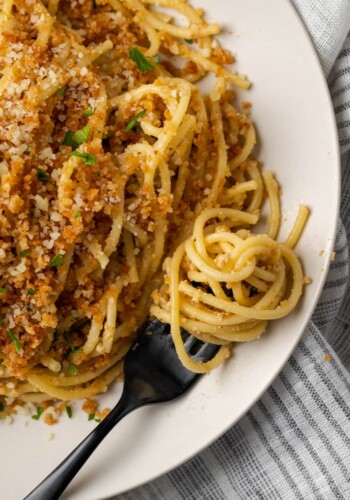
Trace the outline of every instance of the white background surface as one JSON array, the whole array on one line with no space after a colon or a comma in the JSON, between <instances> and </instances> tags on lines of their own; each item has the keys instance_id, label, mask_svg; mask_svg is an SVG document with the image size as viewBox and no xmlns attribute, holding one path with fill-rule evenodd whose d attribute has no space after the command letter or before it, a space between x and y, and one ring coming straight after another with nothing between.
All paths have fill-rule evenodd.
<instances>
[{"instance_id":1,"label":"white background surface","mask_svg":"<svg viewBox=\"0 0 350 500\"><path fill-rule=\"evenodd\" d=\"M127 490L153 478L180 464L207 445L240 418L263 392L280 370L297 342L315 305L329 262L336 225L339 191L339 172L337 142L332 110L322 72L304 28L287 0L199 0L209 15L206 19L218 21L225 29L224 46L231 49L238 59L236 66L238 71L248 74L254 85L242 98L253 102L253 117L258 130L260 144L256 151L265 168L275 172L282 187L284 218L282 236L290 229L299 203L306 203L313 211L298 248L307 274L313 279L300 305L292 315L271 325L261 340L237 346L230 361L210 375L203 377L191 392L178 401L137 410L118 425L101 445L73 482L64 497L79 500L96 500ZM2 456L0 471L0 499L19 500L53 469L96 424L87 421L86 414L78 411L80 404L76 404L73 419L62 418L58 426L50 427L30 419L26 428L20 417L10 426L0 423ZM108 393L106 405L112 406L121 392L118 387ZM52 431L56 438L48 443L46 435Z\"/></svg>"}]
</instances>

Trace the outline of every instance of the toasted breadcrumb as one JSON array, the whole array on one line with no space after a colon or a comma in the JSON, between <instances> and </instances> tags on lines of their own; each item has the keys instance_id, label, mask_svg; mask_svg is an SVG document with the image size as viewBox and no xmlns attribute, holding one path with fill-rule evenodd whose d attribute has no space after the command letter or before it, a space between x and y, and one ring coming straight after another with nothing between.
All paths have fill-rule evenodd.
<instances>
[{"instance_id":1,"label":"toasted breadcrumb","mask_svg":"<svg viewBox=\"0 0 350 500\"><path fill-rule=\"evenodd\" d=\"M96 414L97 418L101 419L102 421L111 411L111 409L109 408L105 408L101 411L97 411Z\"/></svg>"},{"instance_id":2,"label":"toasted breadcrumb","mask_svg":"<svg viewBox=\"0 0 350 500\"><path fill-rule=\"evenodd\" d=\"M45 412L42 417L42 419L45 424L50 426L56 424L58 420L56 420L58 419L51 414L52 413L47 413Z\"/></svg>"},{"instance_id":3,"label":"toasted breadcrumb","mask_svg":"<svg viewBox=\"0 0 350 500\"><path fill-rule=\"evenodd\" d=\"M96 414L96 412L98 404L95 400L90 399L86 399L82 406L82 410L86 413L90 415L91 414Z\"/></svg>"}]
</instances>

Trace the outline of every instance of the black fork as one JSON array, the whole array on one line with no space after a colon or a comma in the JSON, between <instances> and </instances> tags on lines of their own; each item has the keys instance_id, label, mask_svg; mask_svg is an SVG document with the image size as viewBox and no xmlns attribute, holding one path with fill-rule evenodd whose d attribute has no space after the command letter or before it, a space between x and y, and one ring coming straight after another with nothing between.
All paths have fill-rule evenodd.
<instances>
[{"instance_id":1,"label":"black fork","mask_svg":"<svg viewBox=\"0 0 350 500\"><path fill-rule=\"evenodd\" d=\"M176 353L168 324L164 324L158 320L154 320L145 326L134 345L129 351L125 359L124 370L124 388L120 400L109 414L70 454L66 459L27 496L25 500L57 500L96 448L116 424L125 416L137 408L145 405L172 400L185 392L199 376L186 369L180 361ZM188 337L185 343L185 348L195 361L208 361L214 356L219 347L208 343L202 343L183 330Z\"/></svg>"}]
</instances>

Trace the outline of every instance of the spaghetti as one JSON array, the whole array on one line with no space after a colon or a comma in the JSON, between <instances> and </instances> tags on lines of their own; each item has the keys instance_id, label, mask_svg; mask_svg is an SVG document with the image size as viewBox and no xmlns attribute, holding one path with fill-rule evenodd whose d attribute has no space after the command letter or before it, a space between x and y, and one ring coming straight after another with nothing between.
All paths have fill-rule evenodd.
<instances>
[{"instance_id":1,"label":"spaghetti","mask_svg":"<svg viewBox=\"0 0 350 500\"><path fill-rule=\"evenodd\" d=\"M259 338L269 321L289 314L302 294L303 274L294 250L309 211L302 206L294 228L285 244L276 241L280 221L278 187L271 173L262 174L251 154L256 140L247 102L241 112L233 104L236 88L248 89L248 79L226 68L235 59L213 39L220 27L205 23L202 12L179 0L0 0L0 344L0 396L30 402L58 399L65 401L92 396L106 390L111 382L122 375L122 361L140 327L150 314L170 323L177 351L183 363L193 371L207 372L228 357L232 343ZM184 351L180 326L202 339L222 346L211 362L197 365ZM250 231L257 224L265 190L270 201L270 220L267 235ZM217 79L209 95L202 96L195 83L210 71ZM187 18L186 26L178 25L169 10Z\"/></svg>"}]
</instances>

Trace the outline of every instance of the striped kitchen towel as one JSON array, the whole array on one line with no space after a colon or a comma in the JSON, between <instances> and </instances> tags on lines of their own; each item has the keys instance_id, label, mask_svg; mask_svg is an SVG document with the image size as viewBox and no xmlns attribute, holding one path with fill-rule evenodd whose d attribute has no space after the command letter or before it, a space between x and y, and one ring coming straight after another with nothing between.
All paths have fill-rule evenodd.
<instances>
[{"instance_id":1,"label":"striped kitchen towel","mask_svg":"<svg viewBox=\"0 0 350 500\"><path fill-rule=\"evenodd\" d=\"M346 294L349 270L350 214L350 0L294 0L294 4L304 21L313 40L329 83L337 120L342 157L342 191L341 212L335 249L336 254L320 301L305 335L281 374L253 409L219 440L193 459L170 473L146 485L116 497L120 500L189 499L199 500L220 499L268 500L277 499L350 499L350 327L350 293Z\"/></svg>"}]
</instances>

